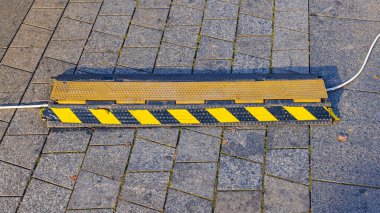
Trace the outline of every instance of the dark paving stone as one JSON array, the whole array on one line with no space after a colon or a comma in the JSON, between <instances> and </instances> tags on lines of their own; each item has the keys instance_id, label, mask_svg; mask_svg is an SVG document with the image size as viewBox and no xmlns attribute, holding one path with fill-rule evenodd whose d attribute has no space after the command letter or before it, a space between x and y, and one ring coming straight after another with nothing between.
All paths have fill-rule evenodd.
<instances>
[{"instance_id":1,"label":"dark paving stone","mask_svg":"<svg viewBox=\"0 0 380 213\"><path fill-rule=\"evenodd\" d=\"M87 152L82 168L88 171L96 173L102 175L117 179L120 179L124 174L125 168L127 163L130 147L123 145L120 146L90 146Z\"/></svg>"},{"instance_id":2,"label":"dark paving stone","mask_svg":"<svg viewBox=\"0 0 380 213\"><path fill-rule=\"evenodd\" d=\"M64 212L71 193L69 190L50 184L34 179L32 179L27 190L25 195L20 205L18 212Z\"/></svg>"},{"instance_id":3,"label":"dark paving stone","mask_svg":"<svg viewBox=\"0 0 380 213\"><path fill-rule=\"evenodd\" d=\"M261 200L262 192L260 191L220 191L217 195L216 203L215 212L222 213L238 212L243 213L255 213L261 212Z\"/></svg>"},{"instance_id":4,"label":"dark paving stone","mask_svg":"<svg viewBox=\"0 0 380 213\"><path fill-rule=\"evenodd\" d=\"M47 102L50 100L50 96L52 88L52 87L50 84L46 83L47 84L29 84L29 86L24 95L23 100L22 98L22 103L30 104L31 103Z\"/></svg>"},{"instance_id":5,"label":"dark paving stone","mask_svg":"<svg viewBox=\"0 0 380 213\"><path fill-rule=\"evenodd\" d=\"M132 15L133 12L136 5L136 1L130 0L127 1L123 0L106 0L102 5L102 7L100 13L102 15Z\"/></svg>"},{"instance_id":6,"label":"dark paving stone","mask_svg":"<svg viewBox=\"0 0 380 213\"><path fill-rule=\"evenodd\" d=\"M39 162L33 176L41 180L42 180L72 189L74 187L75 181L71 177L78 175L80 166L81 166L84 154L78 154L69 153L65 154L42 154L40 157Z\"/></svg>"},{"instance_id":7,"label":"dark paving stone","mask_svg":"<svg viewBox=\"0 0 380 213\"><path fill-rule=\"evenodd\" d=\"M276 15L275 24L275 28L280 27L284 28L303 32L308 33L308 26L309 28L308 21L308 13L306 9L305 11L299 12L277 12Z\"/></svg>"},{"instance_id":8,"label":"dark paving stone","mask_svg":"<svg viewBox=\"0 0 380 213\"><path fill-rule=\"evenodd\" d=\"M52 8L48 9L42 8L33 8L31 9L30 9L23 23L32 25L47 29L54 30L57 24L58 23L63 12L63 8Z\"/></svg>"},{"instance_id":9,"label":"dark paving stone","mask_svg":"<svg viewBox=\"0 0 380 213\"><path fill-rule=\"evenodd\" d=\"M310 135L308 126L274 126L274 125L268 127L268 131L267 135L268 139L268 148L287 148L292 147L303 148L307 148L309 144L309 137Z\"/></svg>"},{"instance_id":10,"label":"dark paving stone","mask_svg":"<svg viewBox=\"0 0 380 213\"><path fill-rule=\"evenodd\" d=\"M162 210L164 205L166 192L168 186L169 178L169 172L161 173L151 172L146 173L127 173L121 195L121 199L129 201L158 210Z\"/></svg>"},{"instance_id":11,"label":"dark paving stone","mask_svg":"<svg viewBox=\"0 0 380 213\"><path fill-rule=\"evenodd\" d=\"M171 44L167 43L163 43L162 45L161 43L160 51L157 60L157 66L191 66L193 63L195 53L195 49Z\"/></svg>"},{"instance_id":12,"label":"dark paving stone","mask_svg":"<svg viewBox=\"0 0 380 213\"><path fill-rule=\"evenodd\" d=\"M305 184L308 184L309 166L309 154L307 149L287 149L283 150L268 150L266 158L266 173L281 177Z\"/></svg>"},{"instance_id":13,"label":"dark paving stone","mask_svg":"<svg viewBox=\"0 0 380 213\"><path fill-rule=\"evenodd\" d=\"M108 178L90 173L85 171L81 171L73 192L69 203L68 208L78 209L89 208L113 208L115 204L119 188L120 183L118 181Z\"/></svg>"},{"instance_id":14,"label":"dark paving stone","mask_svg":"<svg viewBox=\"0 0 380 213\"><path fill-rule=\"evenodd\" d=\"M129 16L98 16L94 26L93 29L95 31L105 32L106 33L124 37L128 29L129 23L131 17Z\"/></svg>"},{"instance_id":15,"label":"dark paving stone","mask_svg":"<svg viewBox=\"0 0 380 213\"><path fill-rule=\"evenodd\" d=\"M274 38L274 45L273 49L278 50L300 49L304 50L308 50L309 46L309 42L308 35L307 33L294 31L281 28L277 28L275 29Z\"/></svg>"},{"instance_id":16,"label":"dark paving stone","mask_svg":"<svg viewBox=\"0 0 380 213\"><path fill-rule=\"evenodd\" d=\"M147 140L153 141L164 144L170 145L175 147L177 143L179 129L177 128L140 128L139 130L138 128L138 132L137 136L143 138Z\"/></svg>"},{"instance_id":17,"label":"dark paving stone","mask_svg":"<svg viewBox=\"0 0 380 213\"><path fill-rule=\"evenodd\" d=\"M200 30L200 26L168 26L165 30L164 36L163 40L168 42L173 43L184 46L193 47L194 49L197 44L198 40L198 35Z\"/></svg>"},{"instance_id":18,"label":"dark paving stone","mask_svg":"<svg viewBox=\"0 0 380 213\"><path fill-rule=\"evenodd\" d=\"M50 83L52 77L55 77L61 74L69 75L73 74L75 66L74 64L68 63L61 61L45 57L43 57L40 62L39 65L36 70L32 80L32 83Z\"/></svg>"},{"instance_id":19,"label":"dark paving stone","mask_svg":"<svg viewBox=\"0 0 380 213\"><path fill-rule=\"evenodd\" d=\"M273 67L273 73L279 74L283 73L295 73L308 74L309 72L309 51L307 50L287 50L283 51L273 51L272 55L273 59L272 65Z\"/></svg>"},{"instance_id":20,"label":"dark paving stone","mask_svg":"<svg viewBox=\"0 0 380 213\"><path fill-rule=\"evenodd\" d=\"M120 65L132 68L140 69L146 71L152 71L154 65L158 50L158 48L124 48L122 54L119 59L118 63Z\"/></svg>"},{"instance_id":21,"label":"dark paving stone","mask_svg":"<svg viewBox=\"0 0 380 213\"><path fill-rule=\"evenodd\" d=\"M217 39L202 36L200 42L200 44L198 48L197 59L231 59L233 55L233 43Z\"/></svg>"},{"instance_id":22,"label":"dark paving stone","mask_svg":"<svg viewBox=\"0 0 380 213\"><path fill-rule=\"evenodd\" d=\"M169 8L170 6L170 0L142 0L138 2L138 7L143 8Z\"/></svg>"},{"instance_id":23,"label":"dark paving stone","mask_svg":"<svg viewBox=\"0 0 380 213\"><path fill-rule=\"evenodd\" d=\"M5 136L2 141L0 145L0 160L1 160L24 167L24 168L33 169L33 168L42 148L45 141L46 136L36 135L30 135L26 136Z\"/></svg>"},{"instance_id":24,"label":"dark paving stone","mask_svg":"<svg viewBox=\"0 0 380 213\"><path fill-rule=\"evenodd\" d=\"M168 195L167 202L165 208L165 212L171 213L184 212L204 213L213 211L212 210L212 202L192 195L177 191L177 190L170 189Z\"/></svg>"},{"instance_id":25,"label":"dark paving stone","mask_svg":"<svg viewBox=\"0 0 380 213\"><path fill-rule=\"evenodd\" d=\"M205 16L204 18L207 19L236 19L238 15L238 6L237 4L233 4L226 2L218 0L211 0L207 1Z\"/></svg>"},{"instance_id":26,"label":"dark paving stone","mask_svg":"<svg viewBox=\"0 0 380 213\"><path fill-rule=\"evenodd\" d=\"M10 46L11 47L45 47L47 44L52 34L52 31L36 27L23 24L22 24L19 30L13 40Z\"/></svg>"},{"instance_id":27,"label":"dark paving stone","mask_svg":"<svg viewBox=\"0 0 380 213\"><path fill-rule=\"evenodd\" d=\"M12 67L30 72L34 72L35 69L43 53L44 49L45 48L37 47L31 47L29 48L9 48L3 58L2 63L3 64Z\"/></svg>"},{"instance_id":28,"label":"dark paving stone","mask_svg":"<svg viewBox=\"0 0 380 213\"><path fill-rule=\"evenodd\" d=\"M176 66L172 67L155 67L154 72L154 74L191 74L192 72L192 68L191 66L183 67L179 66Z\"/></svg>"},{"instance_id":29,"label":"dark paving stone","mask_svg":"<svg viewBox=\"0 0 380 213\"><path fill-rule=\"evenodd\" d=\"M41 118L40 111L39 109L18 109L15 114L9 127L7 131L7 134L12 135L16 135L41 134L47 134L49 130L46 125Z\"/></svg>"},{"instance_id":30,"label":"dark paving stone","mask_svg":"<svg viewBox=\"0 0 380 213\"><path fill-rule=\"evenodd\" d=\"M80 73L84 73L105 74L112 74L113 71L118 57L118 53L116 52L105 53L95 52L84 52L82 55L77 68L76 74Z\"/></svg>"},{"instance_id":31,"label":"dark paving stone","mask_svg":"<svg viewBox=\"0 0 380 213\"><path fill-rule=\"evenodd\" d=\"M212 161L217 161L218 159L221 139L200 133L192 131L185 129L183 129L181 133L178 148L178 154L176 160L177 161L199 162Z\"/></svg>"},{"instance_id":32,"label":"dark paving stone","mask_svg":"<svg viewBox=\"0 0 380 213\"><path fill-rule=\"evenodd\" d=\"M86 40L52 40L49 44L47 50L46 48L45 56L63 61L70 63L76 64L79 60L83 49L86 42Z\"/></svg>"},{"instance_id":33,"label":"dark paving stone","mask_svg":"<svg viewBox=\"0 0 380 213\"><path fill-rule=\"evenodd\" d=\"M169 10L167 9L149 9L138 8L135 12L133 17L132 24L138 25L150 28L161 30L163 30L165 26L167 15Z\"/></svg>"},{"instance_id":34,"label":"dark paving stone","mask_svg":"<svg viewBox=\"0 0 380 213\"><path fill-rule=\"evenodd\" d=\"M89 141L91 136L91 131L86 129L55 129L50 132L50 133L47 139L47 141L43 151L44 153L49 152L62 152L75 151L82 152L86 150Z\"/></svg>"},{"instance_id":35,"label":"dark paving stone","mask_svg":"<svg viewBox=\"0 0 380 213\"><path fill-rule=\"evenodd\" d=\"M171 186L172 187L179 190L200 196L210 199L214 198L213 197L214 189L217 167L216 163L176 163L174 167L174 171Z\"/></svg>"},{"instance_id":36,"label":"dark paving stone","mask_svg":"<svg viewBox=\"0 0 380 213\"><path fill-rule=\"evenodd\" d=\"M93 145L124 145L128 146L131 145L134 137L134 129L122 129L102 128L98 128L94 130L93 135L91 138L90 144Z\"/></svg>"},{"instance_id":37,"label":"dark paving stone","mask_svg":"<svg viewBox=\"0 0 380 213\"><path fill-rule=\"evenodd\" d=\"M107 34L98 32L93 32L88 39L87 44L86 42L85 52L117 52L122 45L124 39L120 37Z\"/></svg>"},{"instance_id":38,"label":"dark paving stone","mask_svg":"<svg viewBox=\"0 0 380 213\"><path fill-rule=\"evenodd\" d=\"M154 29L132 25L131 25L126 39L125 42L124 47L159 47L162 35L162 31Z\"/></svg>"},{"instance_id":39,"label":"dark paving stone","mask_svg":"<svg viewBox=\"0 0 380 213\"><path fill-rule=\"evenodd\" d=\"M377 189L366 188L357 186L344 185L340 184L319 182L313 182L312 195L312 212L344 212L373 213L377 212L380 208L380 203L379 199L380 195L380 191Z\"/></svg>"},{"instance_id":40,"label":"dark paving stone","mask_svg":"<svg viewBox=\"0 0 380 213\"><path fill-rule=\"evenodd\" d=\"M225 141L222 146L222 151L226 153L260 162L264 161L263 160L264 147L265 135L265 130L237 130L233 131L224 131L224 137Z\"/></svg>"},{"instance_id":41,"label":"dark paving stone","mask_svg":"<svg viewBox=\"0 0 380 213\"><path fill-rule=\"evenodd\" d=\"M194 9L177 5L173 5L171 8L168 21L168 25L201 25L202 18L203 12L202 10Z\"/></svg>"},{"instance_id":42,"label":"dark paving stone","mask_svg":"<svg viewBox=\"0 0 380 213\"><path fill-rule=\"evenodd\" d=\"M293 183L288 181L266 176L265 180L264 211L273 212L308 212L309 210L310 201L309 194L309 190L308 186Z\"/></svg>"},{"instance_id":43,"label":"dark paving stone","mask_svg":"<svg viewBox=\"0 0 380 213\"><path fill-rule=\"evenodd\" d=\"M204 7L204 5L205 1L203 0L173 0L174 5L175 4L179 4L194 8L203 9Z\"/></svg>"},{"instance_id":44,"label":"dark paving stone","mask_svg":"<svg viewBox=\"0 0 380 213\"><path fill-rule=\"evenodd\" d=\"M241 2L241 7L240 12L242 13L246 13L269 19L272 19L273 13L273 9L274 3L273 5L273 0L246 0Z\"/></svg>"},{"instance_id":45,"label":"dark paving stone","mask_svg":"<svg viewBox=\"0 0 380 213\"><path fill-rule=\"evenodd\" d=\"M259 164L244 160L228 156L222 154L220 162L220 167L218 185L218 190L234 190L255 189L260 189L262 185L262 166Z\"/></svg>"},{"instance_id":46,"label":"dark paving stone","mask_svg":"<svg viewBox=\"0 0 380 213\"><path fill-rule=\"evenodd\" d=\"M17 207L19 203L20 199L19 197L0 197L0 209L1 209L3 213L12 213L16 212Z\"/></svg>"},{"instance_id":47,"label":"dark paving stone","mask_svg":"<svg viewBox=\"0 0 380 213\"><path fill-rule=\"evenodd\" d=\"M219 39L226 40L233 42L235 38L236 27L237 21L235 20L204 20L202 27L202 35L208 36Z\"/></svg>"},{"instance_id":48,"label":"dark paving stone","mask_svg":"<svg viewBox=\"0 0 380 213\"><path fill-rule=\"evenodd\" d=\"M31 172L29 170L18 167L2 162L0 162L0 196L22 196L25 188L29 179L30 175Z\"/></svg>"},{"instance_id":49,"label":"dark paving stone","mask_svg":"<svg viewBox=\"0 0 380 213\"><path fill-rule=\"evenodd\" d=\"M65 39L69 40L80 39L87 39L91 31L92 25L84 22L79 21L66 18L62 18L57 27L52 38L52 40L61 40Z\"/></svg>"},{"instance_id":50,"label":"dark paving stone","mask_svg":"<svg viewBox=\"0 0 380 213\"><path fill-rule=\"evenodd\" d=\"M213 73L217 74L218 73L230 73L231 71L231 60L197 60L194 69L194 73L209 73L209 74Z\"/></svg>"},{"instance_id":51,"label":"dark paving stone","mask_svg":"<svg viewBox=\"0 0 380 213\"><path fill-rule=\"evenodd\" d=\"M311 140L312 146L312 177L316 179L322 179L342 182L376 186L380 186L380 168L379 159L380 147L378 146L380 126L378 122L372 123L368 122L348 121L344 121L329 127L313 127ZM337 138L341 134L349 135L347 142L339 142Z\"/></svg>"},{"instance_id":52,"label":"dark paving stone","mask_svg":"<svg viewBox=\"0 0 380 213\"><path fill-rule=\"evenodd\" d=\"M308 1L300 0L276 0L276 11L287 11L291 12L300 11L308 11L308 7L309 5Z\"/></svg>"},{"instance_id":53,"label":"dark paving stone","mask_svg":"<svg viewBox=\"0 0 380 213\"><path fill-rule=\"evenodd\" d=\"M236 52L254 56L267 59L270 59L272 38L268 36L263 36L261 37L238 37L236 43Z\"/></svg>"},{"instance_id":54,"label":"dark paving stone","mask_svg":"<svg viewBox=\"0 0 380 213\"><path fill-rule=\"evenodd\" d=\"M241 14L239 20L237 32L237 35L270 35L272 32L272 20L270 19L264 19L248 15Z\"/></svg>"},{"instance_id":55,"label":"dark paving stone","mask_svg":"<svg viewBox=\"0 0 380 213\"><path fill-rule=\"evenodd\" d=\"M119 200L118 203L116 210L116 213L134 212L139 213L157 213L160 211L156 211L142 206L127 202L125 202L121 200Z\"/></svg>"},{"instance_id":56,"label":"dark paving stone","mask_svg":"<svg viewBox=\"0 0 380 213\"><path fill-rule=\"evenodd\" d=\"M73 19L78 20L89 23L94 23L95 20L100 8L101 4L99 1L99 3L91 2L70 2L66 8L63 17L67 17Z\"/></svg>"},{"instance_id":57,"label":"dark paving stone","mask_svg":"<svg viewBox=\"0 0 380 213\"><path fill-rule=\"evenodd\" d=\"M248 55L242 54L236 54L234 60L233 68L233 73L252 73L265 74L269 74L269 72L270 60L266 59L264 59Z\"/></svg>"},{"instance_id":58,"label":"dark paving stone","mask_svg":"<svg viewBox=\"0 0 380 213\"><path fill-rule=\"evenodd\" d=\"M151 142L141 139L137 139L134 145L133 152L129 163L128 170L131 171L147 171L145 170L156 171L168 170L172 169L173 157L175 149L170 147Z\"/></svg>"}]
</instances>

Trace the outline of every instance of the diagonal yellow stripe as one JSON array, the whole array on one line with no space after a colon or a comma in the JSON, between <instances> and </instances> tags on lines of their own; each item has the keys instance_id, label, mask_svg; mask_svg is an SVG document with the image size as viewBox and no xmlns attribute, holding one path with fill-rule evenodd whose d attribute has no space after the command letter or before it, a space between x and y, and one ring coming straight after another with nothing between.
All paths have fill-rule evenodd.
<instances>
[{"instance_id":1,"label":"diagonal yellow stripe","mask_svg":"<svg viewBox=\"0 0 380 213\"><path fill-rule=\"evenodd\" d=\"M317 120L317 118L311 114L308 110L303 107L289 107L284 106L285 109L293 116L298 120L304 121L307 120Z\"/></svg>"},{"instance_id":2,"label":"diagonal yellow stripe","mask_svg":"<svg viewBox=\"0 0 380 213\"><path fill-rule=\"evenodd\" d=\"M182 124L198 124L200 123L188 110L184 109L169 109L168 112Z\"/></svg>"},{"instance_id":3,"label":"diagonal yellow stripe","mask_svg":"<svg viewBox=\"0 0 380 213\"><path fill-rule=\"evenodd\" d=\"M133 116L142 124L148 124L146 125L153 124L162 124L147 110L129 110L129 111L132 115Z\"/></svg>"},{"instance_id":4,"label":"diagonal yellow stripe","mask_svg":"<svg viewBox=\"0 0 380 213\"><path fill-rule=\"evenodd\" d=\"M70 108L51 108L51 109L58 117L61 121L61 122L66 123L82 123L79 119L73 112Z\"/></svg>"},{"instance_id":5,"label":"diagonal yellow stripe","mask_svg":"<svg viewBox=\"0 0 380 213\"><path fill-rule=\"evenodd\" d=\"M222 108L208 108L210 109L205 109L220 122L222 123L231 122L238 122L240 121L227 110L228 109Z\"/></svg>"},{"instance_id":6,"label":"diagonal yellow stripe","mask_svg":"<svg viewBox=\"0 0 380 213\"><path fill-rule=\"evenodd\" d=\"M105 124L121 124L121 123L109 110L103 109L89 109L94 116L98 119L100 123Z\"/></svg>"},{"instance_id":7,"label":"diagonal yellow stripe","mask_svg":"<svg viewBox=\"0 0 380 213\"><path fill-rule=\"evenodd\" d=\"M246 110L250 113L259 121L279 121L264 107L245 107Z\"/></svg>"}]
</instances>

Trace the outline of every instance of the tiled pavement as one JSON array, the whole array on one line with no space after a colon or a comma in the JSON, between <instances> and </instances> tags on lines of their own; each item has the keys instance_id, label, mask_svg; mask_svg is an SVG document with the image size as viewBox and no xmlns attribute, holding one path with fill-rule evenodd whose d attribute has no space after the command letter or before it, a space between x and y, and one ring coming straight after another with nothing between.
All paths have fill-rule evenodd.
<instances>
[{"instance_id":1,"label":"tiled pavement","mask_svg":"<svg viewBox=\"0 0 380 213\"><path fill-rule=\"evenodd\" d=\"M363 74L345 89L329 94L335 109L343 121L332 126L263 126L240 129L220 128L91 129L47 129L40 119L38 110L0 110L0 208L3 212L193 212L378 212L380 208L380 85L379 81L380 47L377 46ZM1 104L38 102L49 100L50 78L59 74L106 73L295 73L312 73L324 76L330 86L347 79L357 71L373 38L380 32L380 6L376 0L140 0L0 0L0 100ZM348 134L348 142L337 142L338 134Z\"/></svg>"}]
</instances>

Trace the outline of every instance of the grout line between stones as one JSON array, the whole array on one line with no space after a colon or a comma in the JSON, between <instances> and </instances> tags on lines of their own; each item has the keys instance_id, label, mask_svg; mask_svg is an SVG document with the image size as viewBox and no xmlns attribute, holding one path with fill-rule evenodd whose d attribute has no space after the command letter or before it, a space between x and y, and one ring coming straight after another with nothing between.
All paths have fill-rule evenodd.
<instances>
[{"instance_id":1,"label":"grout line between stones","mask_svg":"<svg viewBox=\"0 0 380 213\"><path fill-rule=\"evenodd\" d=\"M264 213L265 201L265 197L264 199L265 193L265 185L266 167L266 158L268 143L268 126L266 127L265 136L264 146L263 161L263 166L262 185L262 189L261 206L261 212Z\"/></svg>"},{"instance_id":2,"label":"grout line between stones","mask_svg":"<svg viewBox=\"0 0 380 213\"><path fill-rule=\"evenodd\" d=\"M223 140L225 140L224 137L225 127L222 127L221 137L220 141L219 150L218 160L217 162L216 175L214 185L214 191L212 203L212 213L216 212L215 211L217 198L218 187L218 184L220 168L220 163L222 152Z\"/></svg>"},{"instance_id":3,"label":"grout line between stones","mask_svg":"<svg viewBox=\"0 0 380 213\"><path fill-rule=\"evenodd\" d=\"M201 39L202 35L202 31L204 20L205 15L207 6L207 0L204 0L203 11L202 13L201 24L199 28L199 30L197 42L195 48L195 50L193 62L191 72L191 74L193 74L195 69L196 64L197 56L199 49Z\"/></svg>"},{"instance_id":4,"label":"grout line between stones","mask_svg":"<svg viewBox=\"0 0 380 213\"><path fill-rule=\"evenodd\" d=\"M237 43L238 33L239 25L241 5L243 0L239 0L238 5L238 12L236 22L235 35L233 43L233 54L232 56L230 73L233 73L235 60L235 57L237 53L236 48L237 50Z\"/></svg>"}]
</instances>

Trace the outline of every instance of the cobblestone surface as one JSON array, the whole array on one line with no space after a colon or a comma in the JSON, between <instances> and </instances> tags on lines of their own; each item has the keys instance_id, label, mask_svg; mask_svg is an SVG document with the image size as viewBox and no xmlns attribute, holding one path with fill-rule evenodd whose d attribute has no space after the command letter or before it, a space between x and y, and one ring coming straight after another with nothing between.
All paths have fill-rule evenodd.
<instances>
[{"instance_id":1,"label":"cobblestone surface","mask_svg":"<svg viewBox=\"0 0 380 213\"><path fill-rule=\"evenodd\" d=\"M41 120L38 110L0 110L0 212L147 212L377 212L380 208L380 161L379 157L380 91L378 67L380 60L380 49L377 45L362 75L345 89L328 93L335 111L343 119L340 123L329 126L266 126L235 129L218 127L180 128L80 129L48 129ZM158 74L167 73L246 73L317 74L325 79L328 87L350 78L359 69L370 44L380 29L379 0L335 0L102 0L0 0L0 104L25 103L49 100L51 78L61 74L77 75L87 73L113 74L150 73ZM342 134L348 136L347 142L339 142L337 137Z\"/></svg>"}]
</instances>

